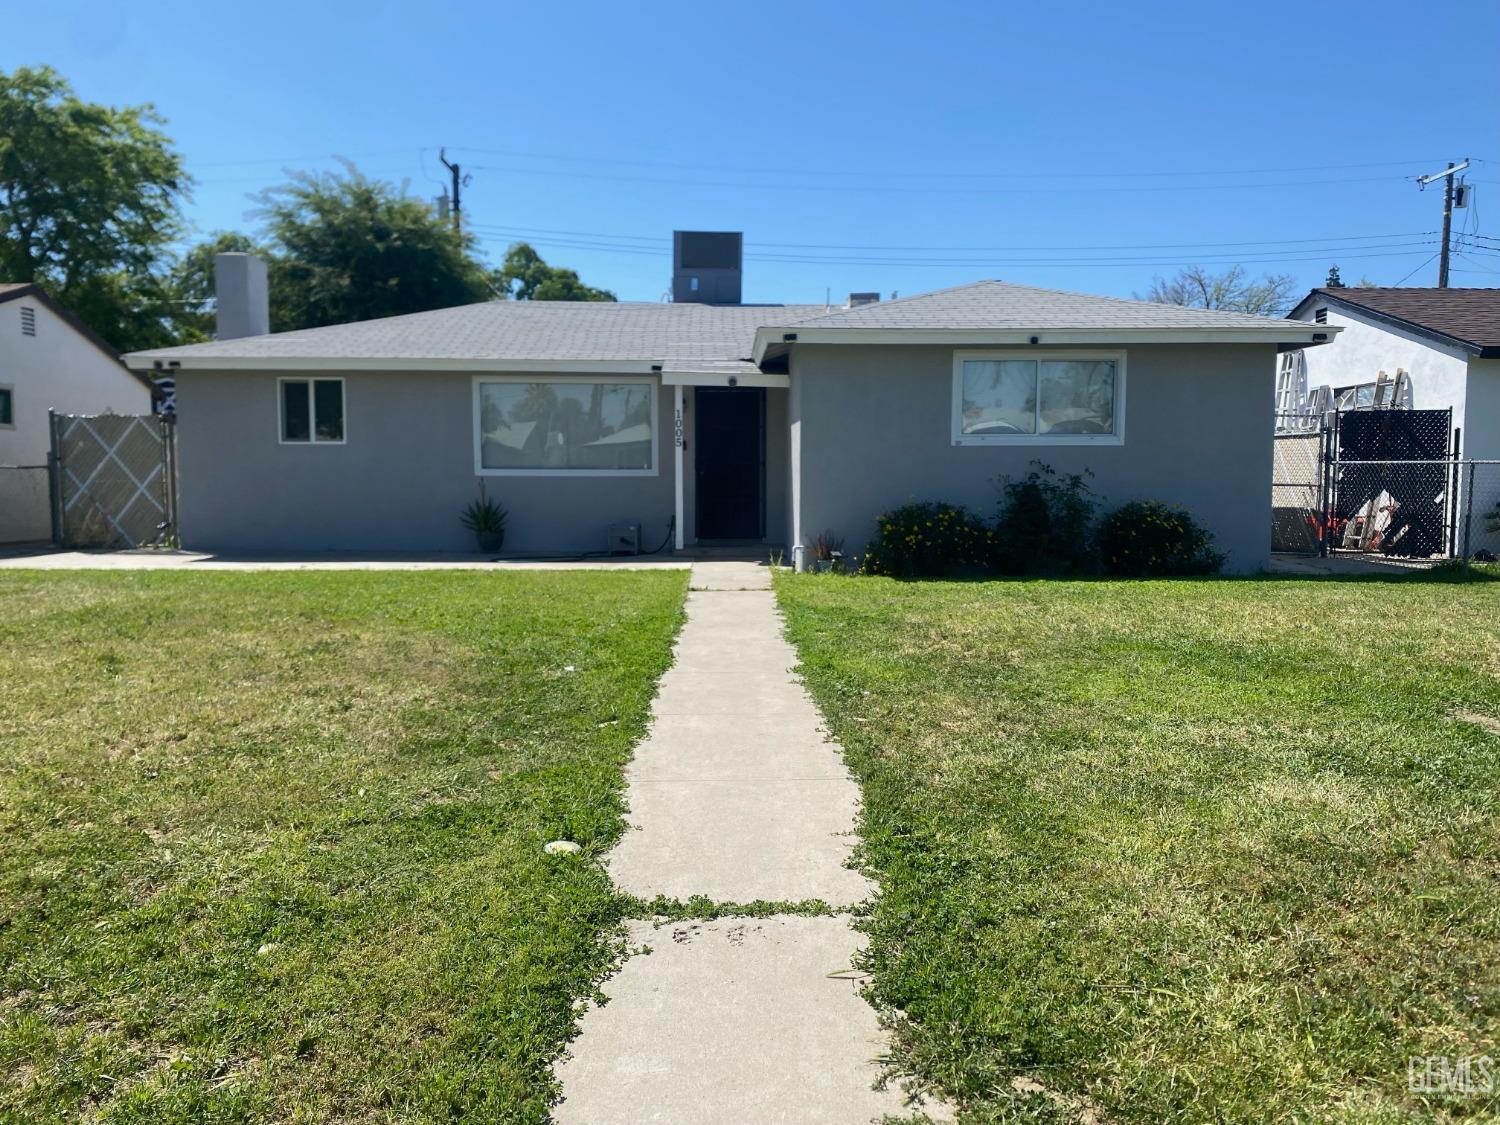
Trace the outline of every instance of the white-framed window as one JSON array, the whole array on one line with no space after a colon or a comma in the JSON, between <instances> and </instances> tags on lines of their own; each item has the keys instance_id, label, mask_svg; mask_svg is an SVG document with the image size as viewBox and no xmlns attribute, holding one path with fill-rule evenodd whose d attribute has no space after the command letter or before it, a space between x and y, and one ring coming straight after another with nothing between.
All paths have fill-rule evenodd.
<instances>
[{"instance_id":1,"label":"white-framed window","mask_svg":"<svg viewBox=\"0 0 1500 1125\"><path fill-rule=\"evenodd\" d=\"M955 351L953 366L952 437L954 445L1049 445L1122 444L1124 435L1125 353L1031 349L1024 351Z\"/></svg>"},{"instance_id":2,"label":"white-framed window","mask_svg":"<svg viewBox=\"0 0 1500 1125\"><path fill-rule=\"evenodd\" d=\"M279 423L279 440L281 444L344 444L346 439L344 378L283 377L278 379Z\"/></svg>"},{"instance_id":3,"label":"white-framed window","mask_svg":"<svg viewBox=\"0 0 1500 1125\"><path fill-rule=\"evenodd\" d=\"M657 381L649 377L603 375L587 377L579 376L485 375L473 379L475 470L478 475L589 476L653 476L658 474Z\"/></svg>"},{"instance_id":4,"label":"white-framed window","mask_svg":"<svg viewBox=\"0 0 1500 1125\"><path fill-rule=\"evenodd\" d=\"M0 385L0 428L9 429L15 429L14 410L14 388L9 385Z\"/></svg>"}]
</instances>

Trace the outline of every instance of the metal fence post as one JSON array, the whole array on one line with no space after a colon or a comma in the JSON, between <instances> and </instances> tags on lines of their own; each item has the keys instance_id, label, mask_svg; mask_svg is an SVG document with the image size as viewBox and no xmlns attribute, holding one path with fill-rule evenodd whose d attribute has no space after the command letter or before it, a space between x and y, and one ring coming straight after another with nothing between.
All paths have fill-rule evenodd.
<instances>
[{"instance_id":1,"label":"metal fence post","mask_svg":"<svg viewBox=\"0 0 1500 1125\"><path fill-rule=\"evenodd\" d=\"M48 415L49 442L48 465L49 513L53 545L59 548L63 547L62 475L61 449L58 433L58 418L55 410L49 408Z\"/></svg>"},{"instance_id":2,"label":"metal fence post","mask_svg":"<svg viewBox=\"0 0 1500 1125\"><path fill-rule=\"evenodd\" d=\"M1471 549L1471 535L1473 512L1474 477L1477 466L1471 461L1468 465L1468 478L1464 508L1463 560L1466 567L1469 565Z\"/></svg>"}]
</instances>

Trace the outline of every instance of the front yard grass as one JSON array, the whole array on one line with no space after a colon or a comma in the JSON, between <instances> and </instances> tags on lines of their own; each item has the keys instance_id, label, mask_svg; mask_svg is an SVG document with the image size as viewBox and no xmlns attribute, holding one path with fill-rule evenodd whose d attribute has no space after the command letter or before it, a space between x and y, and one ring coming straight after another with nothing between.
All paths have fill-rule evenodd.
<instances>
[{"instance_id":1,"label":"front yard grass","mask_svg":"<svg viewBox=\"0 0 1500 1125\"><path fill-rule=\"evenodd\" d=\"M0 1120L243 1121L540 1121L551 1096L550 1061L573 1026L575 998L587 995L611 962L614 928L625 908L597 862L621 829L621 768L644 728L655 680L667 665L686 587L686 573L507 573L41 574L0 574ZM543 843L563 837L583 844L583 860L544 855Z\"/></svg>"},{"instance_id":2,"label":"front yard grass","mask_svg":"<svg viewBox=\"0 0 1500 1125\"><path fill-rule=\"evenodd\" d=\"M896 1062L956 1099L967 1122L1094 1119L1144 1122L1494 1120L1500 1099L1481 1090L1422 1093L1407 1089L1411 1056L1500 1057L1500 583L1368 580L925 582L781 576L777 589L808 680L865 791L863 856L883 888L869 925L874 996L896 1032Z\"/></svg>"}]
</instances>

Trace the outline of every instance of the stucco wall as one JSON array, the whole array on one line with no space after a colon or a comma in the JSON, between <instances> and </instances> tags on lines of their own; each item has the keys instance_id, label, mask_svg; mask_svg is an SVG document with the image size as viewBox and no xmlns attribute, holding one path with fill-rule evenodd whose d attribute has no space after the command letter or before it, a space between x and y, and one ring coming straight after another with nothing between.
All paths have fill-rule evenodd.
<instances>
[{"instance_id":1,"label":"stucco wall","mask_svg":"<svg viewBox=\"0 0 1500 1125\"><path fill-rule=\"evenodd\" d=\"M1269 559L1274 357L1271 345L1145 346L1128 349L1124 444L1115 446L954 446L951 433L952 349L939 347L799 345L792 354L791 461L801 469L794 479L794 542L806 544L824 528L845 536L847 551L862 552L878 514L909 500L948 500L992 515L998 498L996 477L1025 475L1032 460L1042 460L1063 473L1092 469L1094 487L1110 506L1138 497L1181 503L1214 532L1218 547L1229 552L1229 569L1246 572L1261 568Z\"/></svg>"},{"instance_id":2,"label":"stucco wall","mask_svg":"<svg viewBox=\"0 0 1500 1125\"><path fill-rule=\"evenodd\" d=\"M184 546L204 550L286 552L329 550L400 551L473 550L473 537L457 522L462 508L476 496L472 376L461 373L380 373L346 375L346 445L281 445L275 374L186 372L178 375L177 390L181 524ZM671 392L658 387L657 475L632 477L484 476L487 493L510 511L505 554L543 554L603 550L609 523L641 522L645 551L662 544L673 509Z\"/></svg>"},{"instance_id":3,"label":"stucco wall","mask_svg":"<svg viewBox=\"0 0 1500 1125\"><path fill-rule=\"evenodd\" d=\"M50 449L48 412L142 414L151 412L150 392L145 385L40 302L21 297L0 304L0 385L13 388L13 426L0 426L0 465L45 465ZM51 523L45 471L0 469L0 543L50 538ZM21 306L35 309L36 335L24 336L21 330Z\"/></svg>"},{"instance_id":4,"label":"stucco wall","mask_svg":"<svg viewBox=\"0 0 1500 1125\"><path fill-rule=\"evenodd\" d=\"M1468 362L1467 395L1467 415L1473 424L1464 428L1462 456L1483 459L1500 459L1500 359L1475 359Z\"/></svg>"},{"instance_id":5,"label":"stucco wall","mask_svg":"<svg viewBox=\"0 0 1500 1125\"><path fill-rule=\"evenodd\" d=\"M1327 324L1344 329L1330 343L1304 350L1309 388L1327 384L1335 387L1375 381L1381 369L1393 378L1399 368L1411 374L1414 409L1454 409L1453 426L1464 427L1467 357L1460 349L1443 347L1421 337L1366 320L1329 305ZM1304 319L1312 321L1311 308Z\"/></svg>"}]
</instances>

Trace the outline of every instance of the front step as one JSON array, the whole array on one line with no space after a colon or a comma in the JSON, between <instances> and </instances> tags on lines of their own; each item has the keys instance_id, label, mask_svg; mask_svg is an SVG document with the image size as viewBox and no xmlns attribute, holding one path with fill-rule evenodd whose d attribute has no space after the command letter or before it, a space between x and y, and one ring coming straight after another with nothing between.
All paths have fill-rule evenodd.
<instances>
[{"instance_id":1,"label":"front step","mask_svg":"<svg viewBox=\"0 0 1500 1125\"><path fill-rule=\"evenodd\" d=\"M779 554L784 561L788 556L783 547L771 543L736 543L692 544L673 551L673 558L690 561L735 561L764 563Z\"/></svg>"}]
</instances>

